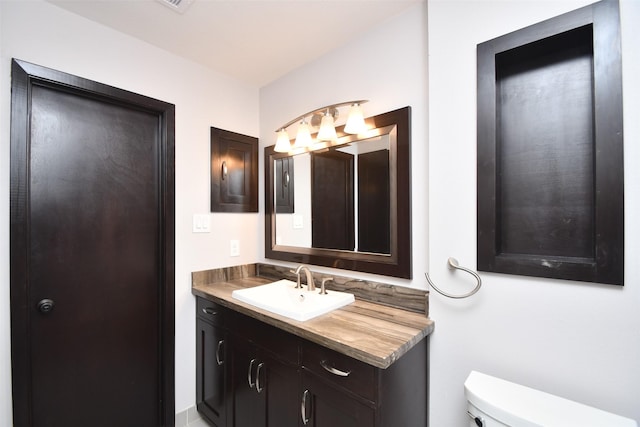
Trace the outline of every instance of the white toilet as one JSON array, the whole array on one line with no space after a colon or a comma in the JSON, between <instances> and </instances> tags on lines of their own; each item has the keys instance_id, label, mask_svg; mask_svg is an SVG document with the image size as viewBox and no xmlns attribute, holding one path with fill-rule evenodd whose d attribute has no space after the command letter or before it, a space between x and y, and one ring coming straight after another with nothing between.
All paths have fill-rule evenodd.
<instances>
[{"instance_id":1,"label":"white toilet","mask_svg":"<svg viewBox=\"0 0 640 427\"><path fill-rule=\"evenodd\" d=\"M477 427L497 427L501 426L516 427L532 427L536 426L553 427L637 427L636 421L530 388L474 371L472 371L465 382L465 393L468 403L468 412L470 419L470 426Z\"/></svg>"}]
</instances>

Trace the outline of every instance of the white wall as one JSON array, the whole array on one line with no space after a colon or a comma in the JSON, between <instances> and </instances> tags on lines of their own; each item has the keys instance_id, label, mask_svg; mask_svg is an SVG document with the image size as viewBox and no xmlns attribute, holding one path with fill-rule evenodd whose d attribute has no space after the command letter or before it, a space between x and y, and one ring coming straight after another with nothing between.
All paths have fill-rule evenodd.
<instances>
[{"instance_id":1,"label":"white wall","mask_svg":"<svg viewBox=\"0 0 640 427\"><path fill-rule=\"evenodd\" d=\"M640 1L621 0L624 80L626 247L625 287L620 287L494 274L482 274L484 285L480 292L468 300L453 301L431 292L431 316L437 324L431 339L431 426L465 426L463 383L470 370L477 370L559 395L640 421L640 234L640 170L635 166L640 154L639 102L640 51L637 42L640 38ZM430 274L436 283L453 292L469 289L471 285L464 275L450 273L446 267L447 257L454 256L464 265L475 268L476 245L476 44L584 5L591 1L466 1L436 0L429 2L429 203Z\"/></svg>"},{"instance_id":2,"label":"white wall","mask_svg":"<svg viewBox=\"0 0 640 427\"><path fill-rule=\"evenodd\" d=\"M195 404L195 365L194 300L190 292L190 272L233 264L254 262L257 258L257 214L212 214L212 230L210 234L191 234L192 214L209 212L209 128L213 126L258 136L258 90L221 75L140 41L116 32L41 1L0 1L0 225L3 237L0 241L0 401L0 425L11 426L10 340L9 317L9 135L10 111L10 59L14 57L176 104L176 412ZM241 257L229 258L229 242L232 238L240 240Z\"/></svg>"}]
</instances>

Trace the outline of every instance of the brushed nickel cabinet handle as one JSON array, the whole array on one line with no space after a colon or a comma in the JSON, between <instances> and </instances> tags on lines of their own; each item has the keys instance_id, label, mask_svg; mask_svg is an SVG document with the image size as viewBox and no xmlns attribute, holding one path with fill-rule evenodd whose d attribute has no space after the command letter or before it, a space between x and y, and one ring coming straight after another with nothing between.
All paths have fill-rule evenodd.
<instances>
[{"instance_id":1,"label":"brushed nickel cabinet handle","mask_svg":"<svg viewBox=\"0 0 640 427\"><path fill-rule=\"evenodd\" d=\"M250 362L248 370L248 374L247 377L250 388L254 388L255 384L254 380L253 382L253 377L252 373L253 369L253 366L256 361L256 359L252 359Z\"/></svg>"},{"instance_id":2,"label":"brushed nickel cabinet handle","mask_svg":"<svg viewBox=\"0 0 640 427\"><path fill-rule=\"evenodd\" d=\"M302 421L304 425L308 425L309 419L307 416L306 406L307 396L309 395L309 391L308 389L303 392L303 394L301 404L301 413Z\"/></svg>"},{"instance_id":3,"label":"brushed nickel cabinet handle","mask_svg":"<svg viewBox=\"0 0 640 427\"><path fill-rule=\"evenodd\" d=\"M206 307L201 310L206 314L211 315L217 315L217 312L211 307Z\"/></svg>"},{"instance_id":4,"label":"brushed nickel cabinet handle","mask_svg":"<svg viewBox=\"0 0 640 427\"><path fill-rule=\"evenodd\" d=\"M320 364L325 370L335 375L343 377L347 377L350 375L351 371L344 371L340 370L328 365L327 361L323 359L320 363Z\"/></svg>"},{"instance_id":5,"label":"brushed nickel cabinet handle","mask_svg":"<svg viewBox=\"0 0 640 427\"><path fill-rule=\"evenodd\" d=\"M224 340L220 340L218 343L216 351L216 361L219 366L223 365L224 363L224 359L221 359L220 356L222 347L224 344Z\"/></svg>"},{"instance_id":6,"label":"brushed nickel cabinet handle","mask_svg":"<svg viewBox=\"0 0 640 427\"><path fill-rule=\"evenodd\" d=\"M264 365L264 363L262 362L258 364L256 371L256 378L255 380L256 390L259 394L260 393L262 392L264 388L260 383L260 373Z\"/></svg>"}]
</instances>

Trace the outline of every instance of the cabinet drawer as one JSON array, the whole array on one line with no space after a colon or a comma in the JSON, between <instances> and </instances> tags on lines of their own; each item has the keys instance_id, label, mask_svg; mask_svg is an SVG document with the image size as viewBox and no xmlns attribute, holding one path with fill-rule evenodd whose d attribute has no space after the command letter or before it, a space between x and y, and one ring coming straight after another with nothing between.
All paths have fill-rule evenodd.
<instances>
[{"instance_id":1,"label":"cabinet drawer","mask_svg":"<svg viewBox=\"0 0 640 427\"><path fill-rule=\"evenodd\" d=\"M196 301L197 301L196 313L198 317L206 320L210 322L215 326L224 326L225 308L220 305L202 298L198 297Z\"/></svg>"},{"instance_id":2,"label":"cabinet drawer","mask_svg":"<svg viewBox=\"0 0 640 427\"><path fill-rule=\"evenodd\" d=\"M342 388L350 391L372 401L375 401L375 382L376 368L370 365L334 351L309 342L304 342L302 349L302 359L304 368Z\"/></svg>"}]
</instances>

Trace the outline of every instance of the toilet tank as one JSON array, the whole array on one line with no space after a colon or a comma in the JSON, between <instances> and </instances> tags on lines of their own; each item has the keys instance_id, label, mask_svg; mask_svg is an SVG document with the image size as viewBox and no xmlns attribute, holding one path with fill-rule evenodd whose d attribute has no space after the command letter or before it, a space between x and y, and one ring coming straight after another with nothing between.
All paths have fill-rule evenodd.
<instances>
[{"instance_id":1,"label":"toilet tank","mask_svg":"<svg viewBox=\"0 0 640 427\"><path fill-rule=\"evenodd\" d=\"M470 419L470 426L477 427L596 427L637 427L636 421L553 395L478 372L472 370L465 382L465 395L468 403L467 408Z\"/></svg>"}]
</instances>

